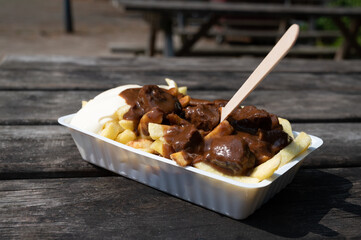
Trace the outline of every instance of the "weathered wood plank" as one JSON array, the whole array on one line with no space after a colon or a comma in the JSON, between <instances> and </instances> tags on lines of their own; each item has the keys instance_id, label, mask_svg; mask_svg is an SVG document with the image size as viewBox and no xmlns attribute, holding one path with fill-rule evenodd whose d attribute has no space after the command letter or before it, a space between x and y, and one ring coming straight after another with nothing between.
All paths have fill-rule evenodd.
<instances>
[{"instance_id":1,"label":"weathered wood plank","mask_svg":"<svg viewBox=\"0 0 361 240\"><path fill-rule=\"evenodd\" d=\"M255 105L268 111L291 120L302 121L358 121L361 117L361 112L357 110L361 101L361 95L357 93L350 93L346 95L338 92L295 90L296 91L276 91L256 90L245 100L244 105ZM0 91L0 124L55 124L57 119L61 116L76 112L80 107L81 101L90 99L97 95L100 91ZM213 100L221 98L228 99L233 95L235 91L219 90L207 91L197 90L188 92L193 97Z\"/></svg>"},{"instance_id":2,"label":"weathered wood plank","mask_svg":"<svg viewBox=\"0 0 361 240\"><path fill-rule=\"evenodd\" d=\"M263 58L175 58L171 59L167 58L147 58L143 57L127 58L100 58L78 57L42 56L6 56L0 64L0 69L26 70L55 71L59 71L79 69L89 70L90 69L102 71L137 71L141 70L170 71L174 70L181 71L209 71L213 72L222 71L241 71L252 72L259 64ZM360 73L361 60L347 60L343 61L323 60L299 59L290 59L284 58L272 72L287 72L320 73Z\"/></svg>"},{"instance_id":3,"label":"weathered wood plank","mask_svg":"<svg viewBox=\"0 0 361 240\"><path fill-rule=\"evenodd\" d=\"M361 167L361 154L360 149L361 137L359 133L361 132L361 123L340 123L316 124L312 123L308 124L302 124L292 123L292 126L295 131L303 131L309 134L320 137L324 142L322 146L305 159L302 167L311 168L343 167Z\"/></svg>"},{"instance_id":4,"label":"weathered wood plank","mask_svg":"<svg viewBox=\"0 0 361 240\"><path fill-rule=\"evenodd\" d=\"M296 176L292 183L247 219L242 221L237 221L189 203L122 177L54 179L0 181L0 234L4 239L15 238L29 238L45 239L52 238L81 239L85 238L104 239L116 238L127 239L188 239L192 238L203 239L239 239L299 238L310 239L331 237L340 238L361 238L361 231L359 227L361 219L361 184L359 176L360 168L351 168L347 169L301 170Z\"/></svg>"},{"instance_id":5,"label":"weathered wood plank","mask_svg":"<svg viewBox=\"0 0 361 240\"><path fill-rule=\"evenodd\" d=\"M1 150L0 159L0 179L56 177L97 176L112 175L112 173L94 166L82 160L80 155L67 129L61 126L0 126L0 133ZM294 123L293 128L297 131L304 131L310 134L315 135L323 139L324 145L304 160L303 167L308 168L351 167L361 167L361 153L357 144L361 139L361 123L323 124L300 124Z\"/></svg>"},{"instance_id":6,"label":"weathered wood plank","mask_svg":"<svg viewBox=\"0 0 361 240\"><path fill-rule=\"evenodd\" d=\"M0 159L0 179L30 178L53 177L68 177L91 176L106 176L115 175L110 172L87 163L83 161L69 133L66 128L59 126L0 126L0 133L1 150Z\"/></svg>"},{"instance_id":7,"label":"weathered wood plank","mask_svg":"<svg viewBox=\"0 0 361 240\"><path fill-rule=\"evenodd\" d=\"M164 79L169 78L176 80L179 85L184 85L193 90L209 89L210 90L220 89L227 90L234 90L244 82L252 72L230 71L200 71L196 70L190 71L176 70L139 70L135 71L119 70L108 71L103 69L95 69L83 67L78 69L45 70L22 69L0 69L0 90L75 90L79 89L84 90L105 90L117 86L131 83L140 85L151 84L165 84ZM273 72L256 88L259 90L323 90L346 92L361 92L361 74L357 73L295 73Z\"/></svg>"},{"instance_id":8,"label":"weathered wood plank","mask_svg":"<svg viewBox=\"0 0 361 240\"><path fill-rule=\"evenodd\" d=\"M31 91L27 92L17 91L5 91L0 93L0 111L4 113L0 117L0 123L13 125L18 123L25 124L56 124L57 120L60 116L76 112L81 106L81 100L85 100L95 96L99 92L79 91L74 92L58 91ZM71 101L67 100L74 99Z\"/></svg>"}]
</instances>

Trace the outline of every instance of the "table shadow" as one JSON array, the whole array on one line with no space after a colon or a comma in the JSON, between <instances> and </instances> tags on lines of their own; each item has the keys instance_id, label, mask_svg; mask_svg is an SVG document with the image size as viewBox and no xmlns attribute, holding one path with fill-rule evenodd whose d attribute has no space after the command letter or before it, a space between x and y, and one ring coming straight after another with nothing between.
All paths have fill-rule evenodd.
<instances>
[{"instance_id":1,"label":"table shadow","mask_svg":"<svg viewBox=\"0 0 361 240\"><path fill-rule=\"evenodd\" d=\"M342 177L318 170L305 169L307 170L301 170L292 183L252 215L242 222L249 225L280 236L291 238L298 238L311 233L325 237L332 237L339 236L339 233L319 223L327 213L332 209L339 209L356 215L361 217L361 206L344 201L350 196L349 192L353 185L350 181Z\"/></svg>"}]
</instances>

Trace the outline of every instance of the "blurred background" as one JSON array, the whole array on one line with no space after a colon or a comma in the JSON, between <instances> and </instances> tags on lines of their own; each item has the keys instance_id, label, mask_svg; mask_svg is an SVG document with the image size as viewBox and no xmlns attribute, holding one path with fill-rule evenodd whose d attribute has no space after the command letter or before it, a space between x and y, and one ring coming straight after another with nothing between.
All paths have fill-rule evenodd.
<instances>
[{"instance_id":1,"label":"blurred background","mask_svg":"<svg viewBox=\"0 0 361 240\"><path fill-rule=\"evenodd\" d=\"M151 27L158 24L152 15L134 11L126 11L117 1L103 0L71 0L71 6L73 21L73 33L66 32L64 6L65 0L0 0L0 56L12 54L35 55L105 56L110 57L148 55L149 35ZM303 33L297 43L298 49L290 56L312 58L333 58L337 50L344 40L332 19L326 17L292 18L285 19L265 17L230 17L226 16L220 18L217 23L200 39L186 56L264 56L274 44L279 36L290 24L295 23L300 25ZM207 16L203 14L191 13L193 14L174 14L172 23L174 47L179 48L183 42L193 36L201 24L205 22ZM292 4L327 6L361 7L361 0L334 0L330 1L318 0L292 0ZM164 42L163 31L157 31L152 56L162 56ZM261 1L243 1L211 0L215 2L240 2L261 3ZM284 4L291 4L289 0L272 0L271 3ZM351 53L347 58L360 58L360 55ZM350 20L346 17L342 20L348 27ZM357 42L361 43L360 30L357 34Z\"/></svg>"},{"instance_id":2,"label":"blurred background","mask_svg":"<svg viewBox=\"0 0 361 240\"><path fill-rule=\"evenodd\" d=\"M72 0L72 9L73 15L74 33L70 34L65 32L64 21L63 0L0 0L0 55L9 54L37 54L89 56L111 56L112 54L109 49L109 44L115 42L120 45L123 43L127 46L145 44L148 26L140 17L140 14L134 13L129 13L125 14L122 10L113 6L109 0Z\"/></svg>"}]
</instances>

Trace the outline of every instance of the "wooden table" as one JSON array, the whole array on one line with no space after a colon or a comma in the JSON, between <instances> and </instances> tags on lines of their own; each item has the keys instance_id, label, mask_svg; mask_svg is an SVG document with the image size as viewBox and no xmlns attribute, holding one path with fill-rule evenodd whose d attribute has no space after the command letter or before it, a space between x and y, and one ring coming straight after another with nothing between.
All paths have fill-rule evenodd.
<instances>
[{"instance_id":1,"label":"wooden table","mask_svg":"<svg viewBox=\"0 0 361 240\"><path fill-rule=\"evenodd\" d=\"M361 239L361 106L361 61L342 61L284 60L246 100L246 104L253 104L291 120L296 131L303 130L324 139L324 145L308 157L293 182L247 219L240 221L221 215L94 166L82 160L67 129L57 124L58 117L75 112L80 108L81 100L91 98L103 90L127 83L148 84L162 84L165 77L173 78L181 85L187 85L192 96L202 98L229 98L259 63L261 59L200 59L192 58L162 59L132 58L116 59L53 57L10 56L4 59L0 66L0 239L51 239L55 238L72 239L272 239L294 238L317 239L332 237Z\"/></svg>"},{"instance_id":2,"label":"wooden table","mask_svg":"<svg viewBox=\"0 0 361 240\"><path fill-rule=\"evenodd\" d=\"M344 39L343 45L336 53L334 59L341 60L353 49L359 57L361 54L361 47L357 40L358 32L361 25L361 8L334 7L315 5L291 5L289 1L285 1L285 4L266 4L238 3L221 3L205 1L194 1L178 0L174 1L154 0L111 0L117 5L123 6L126 10L157 14L160 20L160 27L164 33L165 38L164 51L164 56L183 56L188 53L197 41L206 34L211 27L216 24L219 18L223 16L232 16L243 17L243 16L283 18L301 19L313 17L327 17L331 18L339 29ZM190 13L201 14L206 15L208 20L204 22L193 36L185 41L179 50L174 49L172 37L173 35L172 24L172 16L178 13ZM153 53L155 42L155 28L151 23L148 52ZM344 16L351 19L349 25L343 21Z\"/></svg>"}]
</instances>

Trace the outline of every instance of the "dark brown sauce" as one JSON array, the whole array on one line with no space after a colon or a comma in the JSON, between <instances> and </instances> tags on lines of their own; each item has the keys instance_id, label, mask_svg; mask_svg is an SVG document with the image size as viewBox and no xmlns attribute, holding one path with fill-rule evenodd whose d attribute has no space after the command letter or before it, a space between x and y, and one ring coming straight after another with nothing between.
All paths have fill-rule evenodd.
<instances>
[{"instance_id":1,"label":"dark brown sauce","mask_svg":"<svg viewBox=\"0 0 361 240\"><path fill-rule=\"evenodd\" d=\"M246 142L248 146L250 151L254 154L257 160L255 165L258 165L270 159L275 153L272 153L271 149L271 144L265 141L260 140L258 135L254 135L244 132L237 132L237 136L242 139Z\"/></svg>"},{"instance_id":2,"label":"dark brown sauce","mask_svg":"<svg viewBox=\"0 0 361 240\"><path fill-rule=\"evenodd\" d=\"M141 88L129 88L131 89L127 89L121 92L119 95L120 96L124 99L125 99L126 103L131 106L135 105L136 101L137 101L139 92Z\"/></svg>"},{"instance_id":3,"label":"dark brown sauce","mask_svg":"<svg viewBox=\"0 0 361 240\"><path fill-rule=\"evenodd\" d=\"M181 106L179 102L177 97L172 95L166 90L162 89L155 85L146 85L141 88L132 88L123 91L118 95L125 99L126 103L131 106L130 110L124 115L124 119L131 120L135 121L135 124L138 125L140 120L144 114L152 110L156 109L161 112L165 115L174 112L178 112L181 110Z\"/></svg>"},{"instance_id":4,"label":"dark brown sauce","mask_svg":"<svg viewBox=\"0 0 361 240\"><path fill-rule=\"evenodd\" d=\"M164 156L169 158L172 153L182 151L185 157L192 164L202 161L206 162L225 174L234 175L246 175L249 170L271 158L292 141L290 137L283 130L278 121L278 116L252 106L248 106L236 109L227 119L230 124L219 127L220 132L212 138L203 138L219 124L220 118L220 107L226 106L227 100L220 100L212 101L197 99L192 99L182 108L178 100L185 95L178 94L176 89L164 90L155 85L147 85L141 88L127 89L119 94L132 108L124 115L124 119L133 120L138 124L137 133L145 136L149 135L147 127L149 122L171 125L170 129L165 133L164 138L167 143Z\"/></svg>"},{"instance_id":5,"label":"dark brown sauce","mask_svg":"<svg viewBox=\"0 0 361 240\"><path fill-rule=\"evenodd\" d=\"M240 137L236 135L229 135L213 139L210 145L208 150L205 154L205 158L211 165L215 167L219 170L227 174L232 175L244 175L247 171L255 166L255 158L254 154L250 151L246 141L245 141Z\"/></svg>"},{"instance_id":6,"label":"dark brown sauce","mask_svg":"<svg viewBox=\"0 0 361 240\"><path fill-rule=\"evenodd\" d=\"M162 123L163 119L163 112L161 111L157 108L154 108L142 116L138 125L138 131L141 135L145 136L149 136L148 128L148 124L151 123Z\"/></svg>"},{"instance_id":7,"label":"dark brown sauce","mask_svg":"<svg viewBox=\"0 0 361 240\"><path fill-rule=\"evenodd\" d=\"M200 104L193 106L189 106L184 109L185 117L185 119L189 121L192 125L193 123L197 129L201 129L205 131L209 131L216 127L219 124L220 120L220 114L219 107L214 104Z\"/></svg>"},{"instance_id":8,"label":"dark brown sauce","mask_svg":"<svg viewBox=\"0 0 361 240\"><path fill-rule=\"evenodd\" d=\"M203 138L197 129L192 125L184 125L182 126L173 126L168 130L164 136L166 142L170 143L170 144L176 153L177 152L183 150L190 153L194 153L201 154L203 150Z\"/></svg>"}]
</instances>

